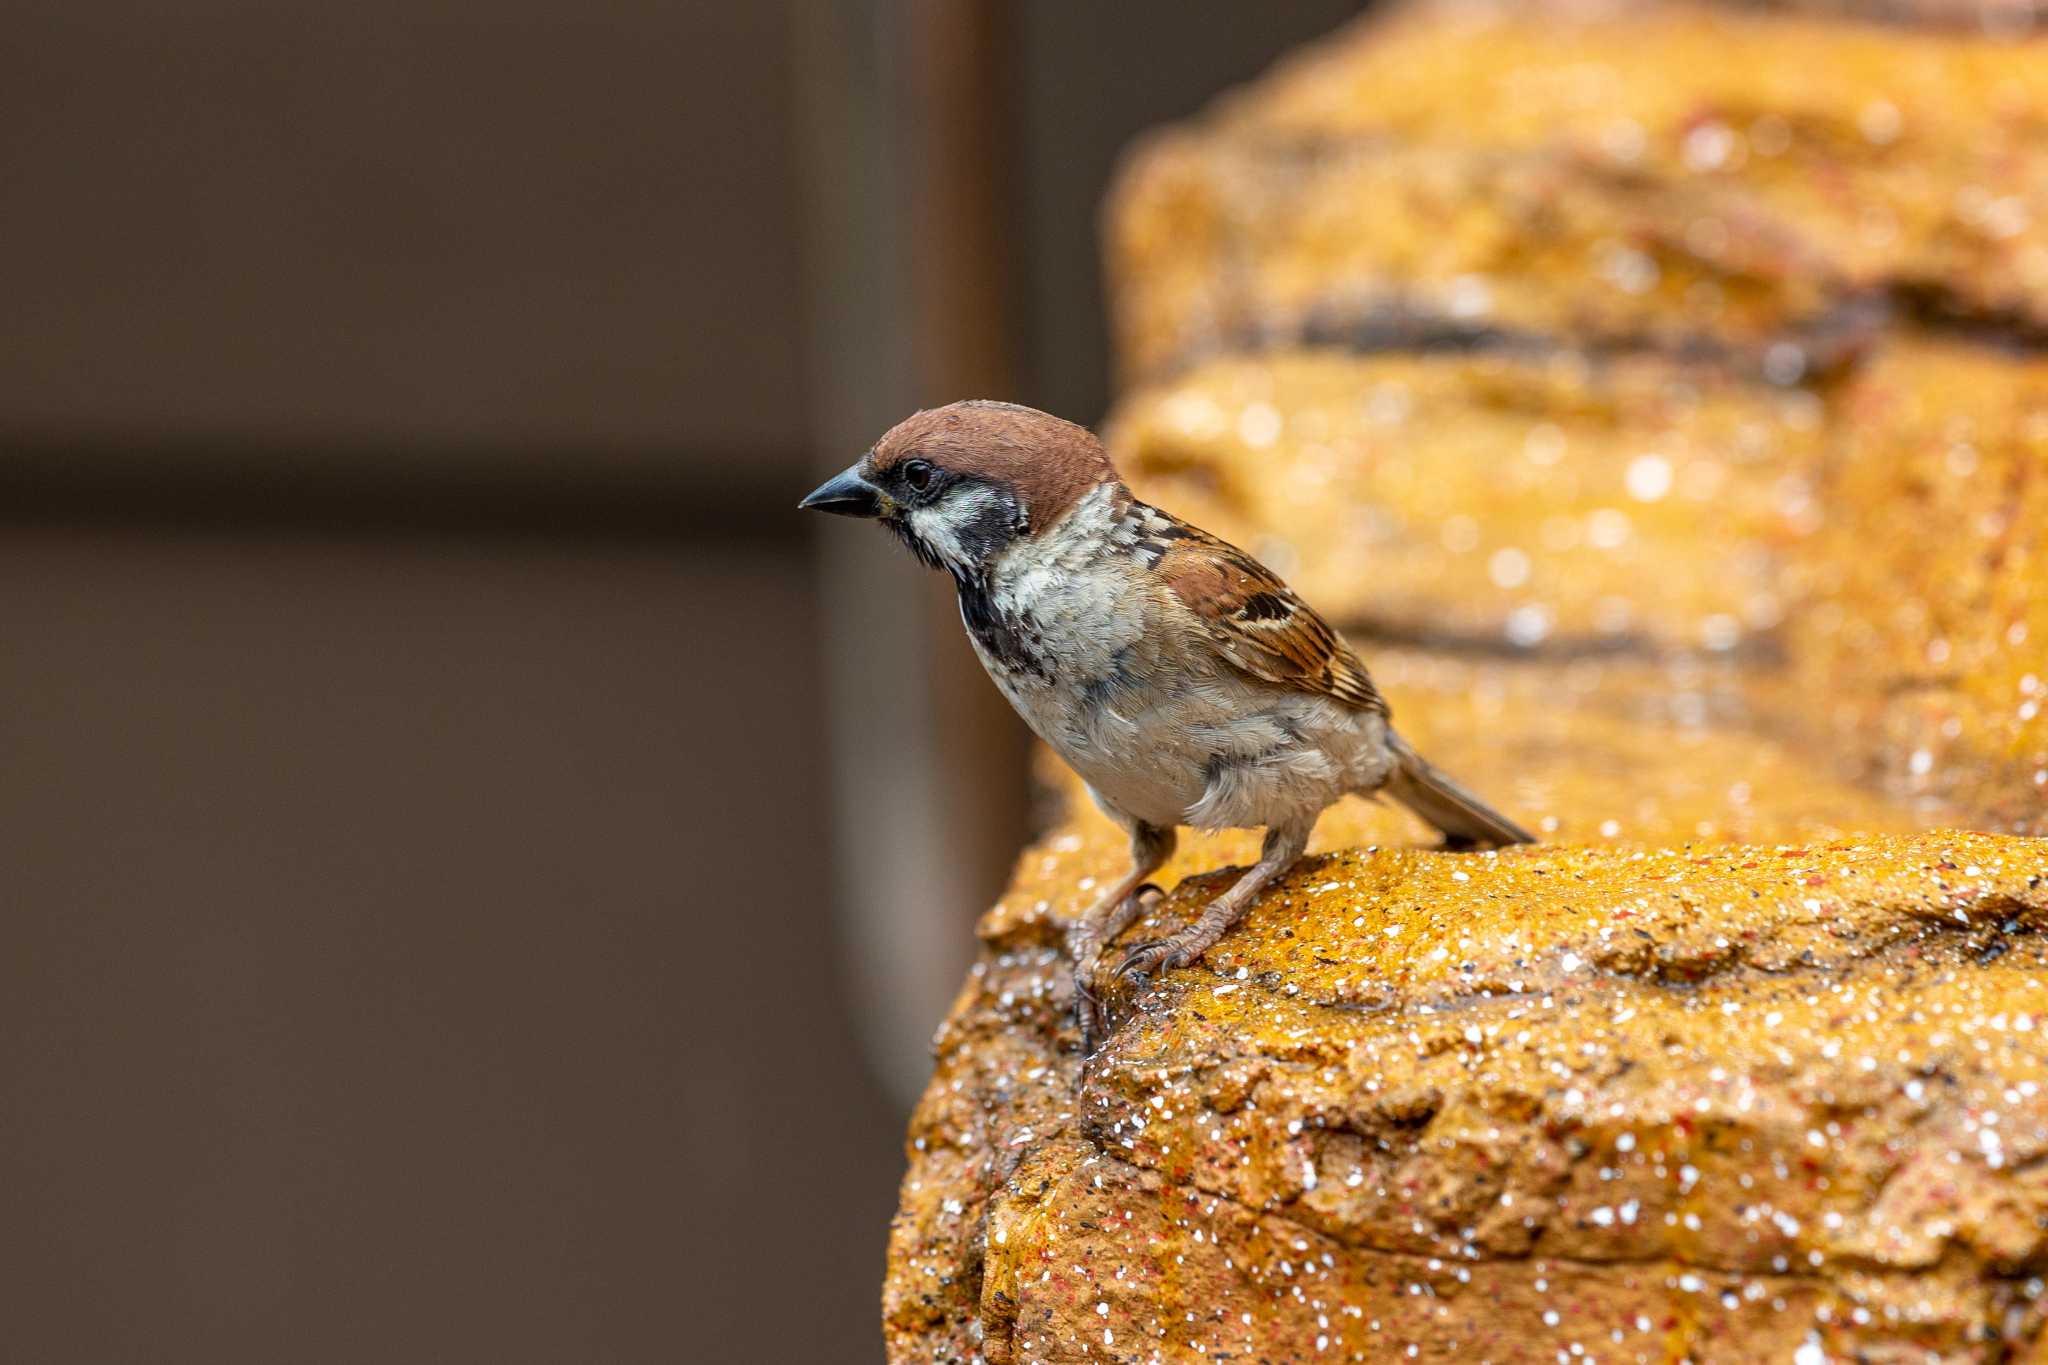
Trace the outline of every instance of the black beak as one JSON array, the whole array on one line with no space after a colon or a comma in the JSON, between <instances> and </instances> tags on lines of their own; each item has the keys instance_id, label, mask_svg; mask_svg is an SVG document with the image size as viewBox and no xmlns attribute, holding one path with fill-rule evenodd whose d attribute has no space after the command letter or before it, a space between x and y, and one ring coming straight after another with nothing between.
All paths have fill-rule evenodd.
<instances>
[{"instance_id":1,"label":"black beak","mask_svg":"<svg viewBox=\"0 0 2048 1365\"><path fill-rule=\"evenodd\" d=\"M856 465L835 476L805 497L799 504L799 510L816 510L840 515L869 518L880 517L884 511L884 501L881 492L861 476Z\"/></svg>"}]
</instances>

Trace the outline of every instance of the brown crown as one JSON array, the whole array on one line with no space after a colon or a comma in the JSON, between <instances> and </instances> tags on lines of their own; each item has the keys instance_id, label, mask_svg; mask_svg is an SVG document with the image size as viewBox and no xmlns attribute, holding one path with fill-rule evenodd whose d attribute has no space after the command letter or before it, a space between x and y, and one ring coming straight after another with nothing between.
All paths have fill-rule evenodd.
<instances>
[{"instance_id":1,"label":"brown crown","mask_svg":"<svg viewBox=\"0 0 2048 1365\"><path fill-rule=\"evenodd\" d=\"M882 473L910 459L923 459L941 469L1006 485L1015 492L1035 528L1052 524L1090 489L1118 477L1099 441L1088 429L1032 408L988 400L968 400L916 413L893 428L877 443L872 456L875 469Z\"/></svg>"}]
</instances>

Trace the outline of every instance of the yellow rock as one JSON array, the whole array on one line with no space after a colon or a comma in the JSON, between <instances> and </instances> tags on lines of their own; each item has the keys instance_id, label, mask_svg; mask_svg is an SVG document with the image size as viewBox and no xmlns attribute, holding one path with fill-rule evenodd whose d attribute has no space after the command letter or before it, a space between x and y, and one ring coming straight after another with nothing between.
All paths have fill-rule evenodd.
<instances>
[{"instance_id":1,"label":"yellow rock","mask_svg":"<svg viewBox=\"0 0 2048 1365\"><path fill-rule=\"evenodd\" d=\"M1483 333L1758 350L1781 338L1823 357L1838 341L1829 335L1869 291L1902 286L1944 312L2048 323L2048 34L2019 39L1969 26L1934 30L1667 6L1471 5L1422 6L1388 22L1363 22L1282 67L1194 125L1156 137L1129 162L1107 230L1117 324L1128 372L1143 377L1217 349L1309 336L1360 335L1373 341ZM1801 359L1787 352L1778 364L1796 375Z\"/></svg>"},{"instance_id":2,"label":"yellow rock","mask_svg":"<svg viewBox=\"0 0 2048 1365\"><path fill-rule=\"evenodd\" d=\"M1825 466L1822 404L1813 394L1740 381L1711 368L1644 356L1599 364L1575 355L1352 355L1324 349L1215 361L1126 399L1107 432L1112 454L1140 494L1263 557L1331 620L1375 633L1437 641L1465 639L1498 646L1639 644L1723 653L1772 630L1781 620L1784 556L1818 525L1814 488Z\"/></svg>"},{"instance_id":3,"label":"yellow rock","mask_svg":"<svg viewBox=\"0 0 2048 1365\"><path fill-rule=\"evenodd\" d=\"M1868 358L1821 392L1778 390L1708 367L1646 356L1597 363L1580 357L1368 355L1302 350L1210 362L1125 400L1107 432L1112 451L1140 494L1259 554L1353 635L1583 659L1573 678L1602 677L1605 653L1645 660L1632 678L1620 663L1604 666L1605 690L1641 694L1605 709L1703 705L1697 689L1674 685L1662 668L1723 678L1716 718L1741 713L1815 768L1865 779L1903 799L1932 798L1985 827L2048 832L2048 360L1904 331L1875 343ZM1546 727L1548 710L1536 705L1514 725ZM1694 665L1650 664L1688 655Z\"/></svg>"},{"instance_id":4,"label":"yellow rock","mask_svg":"<svg viewBox=\"0 0 2048 1365\"><path fill-rule=\"evenodd\" d=\"M1830 743L1865 756L1870 772L1898 789L1941 793L1998 826L2048 833L2048 359L2002 355L1957 344L1907 338L1887 346L1838 398L1830 472L1820 490L1825 525L1799 555L1789 645L1802 688Z\"/></svg>"},{"instance_id":5,"label":"yellow rock","mask_svg":"<svg viewBox=\"0 0 2048 1365\"><path fill-rule=\"evenodd\" d=\"M2048 867L2036 842L2004 836L1942 833L1784 846L1537 848L1476 857L1397 848L1329 854L1301 866L1199 965L1126 1002L1131 1018L1084 1072L1072 1051L1066 962L1056 945L1066 889L1099 861L1085 840L1061 832L1026 858L1018 887L982 924L986 948L940 1037L938 1070L912 1125L911 1167L892 1236L886 1326L895 1361L1307 1359L1549 1361L1575 1344L1598 1360L1785 1359L1811 1341L1829 1358L1991 1360L2035 1335L2048 1228ZM1228 882L1223 873L1185 881L1137 935L1183 921Z\"/></svg>"}]
</instances>

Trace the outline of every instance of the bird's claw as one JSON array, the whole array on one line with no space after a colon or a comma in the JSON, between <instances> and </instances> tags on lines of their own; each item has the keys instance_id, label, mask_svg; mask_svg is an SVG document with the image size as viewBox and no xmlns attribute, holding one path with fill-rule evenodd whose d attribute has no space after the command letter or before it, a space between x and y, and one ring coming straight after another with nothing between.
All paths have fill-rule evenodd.
<instances>
[{"instance_id":1,"label":"bird's claw","mask_svg":"<svg viewBox=\"0 0 2048 1365\"><path fill-rule=\"evenodd\" d=\"M1069 942L1069 950L1074 962L1074 1012L1083 1058L1091 1056L1106 1034L1107 1009L1103 999L1092 986L1103 944L1077 933ZM1144 911L1166 896L1164 890L1155 883L1145 882L1132 889L1122 904L1128 906L1134 903Z\"/></svg>"},{"instance_id":2,"label":"bird's claw","mask_svg":"<svg viewBox=\"0 0 2048 1365\"><path fill-rule=\"evenodd\" d=\"M1133 947L1116 968L1115 974L1120 981L1134 976L1153 977L1163 971L1185 965L1189 957L1172 939L1143 942Z\"/></svg>"},{"instance_id":3,"label":"bird's claw","mask_svg":"<svg viewBox=\"0 0 2048 1365\"><path fill-rule=\"evenodd\" d=\"M1086 982L1083 971L1077 967L1074 978L1074 1005L1076 1026L1079 1034L1081 1055L1084 1059L1092 1055L1102 1034L1102 1003Z\"/></svg>"}]
</instances>

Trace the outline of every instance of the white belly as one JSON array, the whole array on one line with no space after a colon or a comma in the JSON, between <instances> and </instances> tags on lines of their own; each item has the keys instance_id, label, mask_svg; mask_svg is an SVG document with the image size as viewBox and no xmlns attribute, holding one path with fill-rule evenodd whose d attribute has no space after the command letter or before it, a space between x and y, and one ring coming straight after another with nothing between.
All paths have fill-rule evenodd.
<instances>
[{"instance_id":1,"label":"white belly","mask_svg":"<svg viewBox=\"0 0 2048 1365\"><path fill-rule=\"evenodd\" d=\"M1007 672L983 655L991 675L1033 731L1072 767L1106 810L1159 826L1254 827L1310 818L1348 792L1377 790L1390 770L1384 719L1321 697L1284 690L1237 673L1225 664L1199 669L1161 659L1142 639L1097 673L1055 667L1052 681Z\"/></svg>"}]
</instances>

